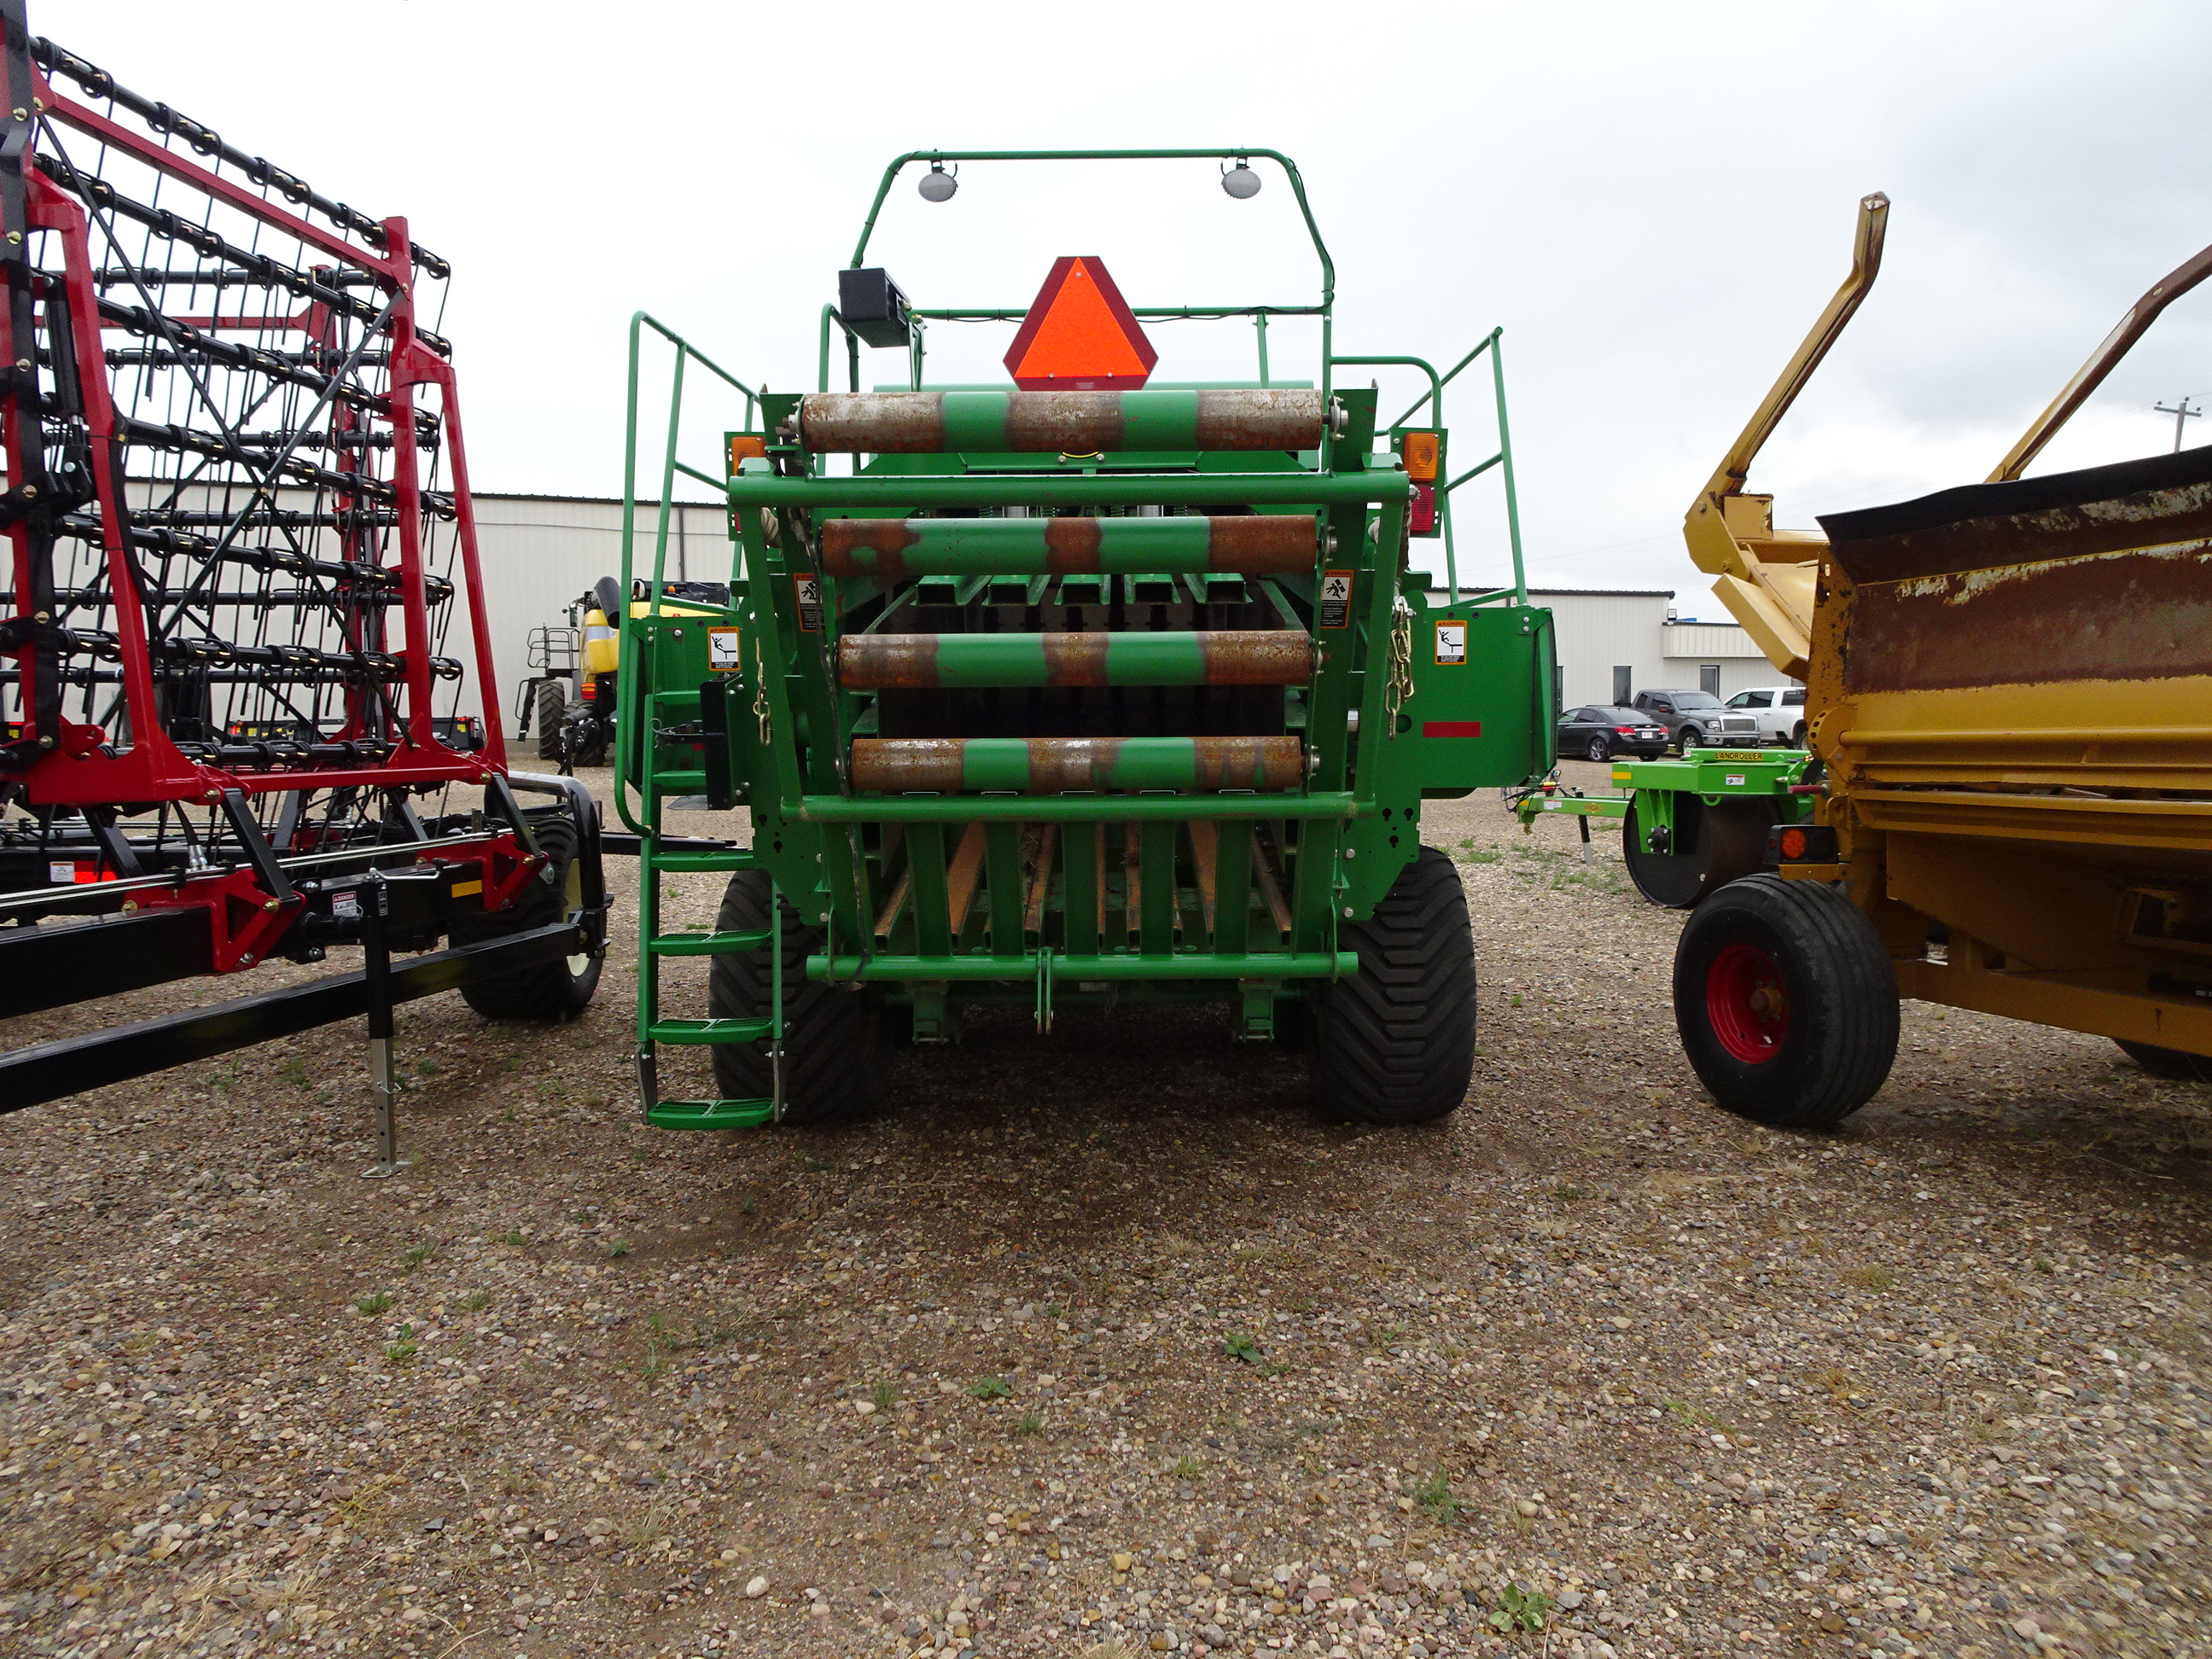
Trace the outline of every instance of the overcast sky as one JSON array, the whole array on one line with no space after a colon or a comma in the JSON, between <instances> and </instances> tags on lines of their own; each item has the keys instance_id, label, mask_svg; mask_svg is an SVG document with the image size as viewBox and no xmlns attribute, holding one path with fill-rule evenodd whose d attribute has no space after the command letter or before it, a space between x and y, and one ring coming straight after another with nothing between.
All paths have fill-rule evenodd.
<instances>
[{"instance_id":1,"label":"overcast sky","mask_svg":"<svg viewBox=\"0 0 2212 1659\"><path fill-rule=\"evenodd\" d=\"M410 215L416 238L456 267L448 313L480 490L617 494L628 316L646 307L757 385L811 389L817 323L885 161L908 149L1269 145L1297 160L1338 272L1337 350L1452 359L1503 325L1531 585L1680 589L1683 615L1719 611L1680 550L1680 514L1847 266L1856 198L1878 188L1893 198L1885 268L1872 298L1753 475L1785 524L1979 479L2142 289L2212 239L2212 129L2203 95L2212 9L2199 3L1405 5L1037 4L495 4L470 0L358 0L345 7L131 0L30 0L32 27L364 210ZM896 186L871 251L921 306L1025 306L1059 253L1099 254L1134 304L1308 302L1319 273L1279 173L1249 203L1228 198L1204 162L1095 168L972 165L945 206ZM2212 396L2212 285L2176 306L2037 465L2039 472L2164 451L2174 428L2152 404ZM1249 374L1249 325L1177 323L1155 328L1164 380ZM931 332L933 378L997 381L1012 326L942 325ZM1462 563L1479 577L1504 574L1496 490L1484 479L1462 492ZM1459 464L1488 453L1487 397L1448 404ZM1312 374L1313 332L1274 330L1276 374ZM695 458L707 465L723 413L703 404ZM897 353L872 353L870 383L902 375ZM1385 374L1391 411L1413 392Z\"/></svg>"}]
</instances>

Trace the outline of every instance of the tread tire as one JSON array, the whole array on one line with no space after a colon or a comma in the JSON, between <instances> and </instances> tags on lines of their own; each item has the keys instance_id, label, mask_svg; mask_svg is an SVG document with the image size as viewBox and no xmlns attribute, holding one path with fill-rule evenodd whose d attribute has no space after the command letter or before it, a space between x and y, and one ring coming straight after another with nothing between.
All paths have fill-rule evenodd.
<instances>
[{"instance_id":1,"label":"tread tire","mask_svg":"<svg viewBox=\"0 0 2212 1659\"><path fill-rule=\"evenodd\" d=\"M1763 873L1730 883L1698 908L1683 927L1673 969L1675 1019L1686 1058L1718 1103L1733 1113L1777 1127L1810 1127L1834 1124L1859 1109L1882 1086L1894 1060L1899 1030L1899 1002L1887 953L1871 922L1838 889ZM1723 951L1741 944L1765 952L1779 971L1789 1014L1788 1026L1772 1058L1747 1062L1730 1054L1716 1031L1708 1005L1708 978Z\"/></svg>"},{"instance_id":2,"label":"tread tire","mask_svg":"<svg viewBox=\"0 0 2212 1659\"><path fill-rule=\"evenodd\" d=\"M562 1022L580 1017L593 999L603 966L604 954L556 960L464 984L460 988L464 1000L477 1012L489 1018ZM581 905L581 896L575 864L580 847L579 830L568 818L537 820L532 826L540 850L549 855L552 882L537 881L516 905L507 911L463 918L450 932L454 944L478 943L561 921Z\"/></svg>"},{"instance_id":3,"label":"tread tire","mask_svg":"<svg viewBox=\"0 0 2212 1659\"><path fill-rule=\"evenodd\" d=\"M539 682L533 693L532 720L536 730L537 752L540 758L558 759L561 752L562 726L568 708L566 684L555 678Z\"/></svg>"},{"instance_id":4,"label":"tread tire","mask_svg":"<svg viewBox=\"0 0 2212 1659\"><path fill-rule=\"evenodd\" d=\"M1339 948L1356 951L1361 966L1356 977L1330 982L1313 998L1311 1068L1315 1095L1325 1109L1375 1124L1401 1124L1441 1120L1463 1103L1471 1083L1475 1046L1477 975L1465 895L1458 869L1444 853L1424 846L1395 880L1370 921L1343 926Z\"/></svg>"},{"instance_id":5,"label":"tread tire","mask_svg":"<svg viewBox=\"0 0 2212 1659\"><path fill-rule=\"evenodd\" d=\"M881 1103L890 1052L879 1000L872 993L840 989L805 979L805 957L822 949L823 931L802 922L788 899L780 899L784 977L783 1122L820 1123L860 1115ZM717 1019L765 1018L771 1006L770 951L766 946L755 951L711 958L708 1012ZM772 1096L775 1079L767 1042L717 1045L710 1052L717 1086L725 1098L758 1099ZM717 931L751 931L769 927L769 874L761 869L733 872L714 922Z\"/></svg>"},{"instance_id":6,"label":"tread tire","mask_svg":"<svg viewBox=\"0 0 2212 1659\"><path fill-rule=\"evenodd\" d=\"M2116 1039L2118 1047L2145 1071L2158 1078L2183 1081L2212 1083L2212 1058L2159 1046Z\"/></svg>"},{"instance_id":7,"label":"tread tire","mask_svg":"<svg viewBox=\"0 0 2212 1659\"><path fill-rule=\"evenodd\" d=\"M1611 761L1613 751L1610 743L1603 738L1594 736L1589 739L1585 750L1586 757L1595 763L1603 763Z\"/></svg>"}]
</instances>

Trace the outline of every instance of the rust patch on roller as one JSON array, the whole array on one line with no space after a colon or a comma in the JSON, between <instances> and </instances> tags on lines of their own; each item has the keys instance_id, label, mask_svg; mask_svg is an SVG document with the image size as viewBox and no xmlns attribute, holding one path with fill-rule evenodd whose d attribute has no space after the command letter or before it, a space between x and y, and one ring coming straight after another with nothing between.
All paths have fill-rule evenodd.
<instances>
[{"instance_id":1,"label":"rust patch on roller","mask_svg":"<svg viewBox=\"0 0 2212 1659\"><path fill-rule=\"evenodd\" d=\"M2114 553L1858 586L1855 592L1844 666L1844 683L1850 692L1937 690L2087 679L2139 681L2212 673L2212 548L2198 545Z\"/></svg>"},{"instance_id":2,"label":"rust patch on roller","mask_svg":"<svg viewBox=\"0 0 2212 1659\"><path fill-rule=\"evenodd\" d=\"M1294 736L1273 737L1203 737L1194 738L1198 787L1207 790L1249 789L1275 791L1293 788L1300 782L1303 769L1302 741Z\"/></svg>"},{"instance_id":3,"label":"rust patch on roller","mask_svg":"<svg viewBox=\"0 0 2212 1659\"><path fill-rule=\"evenodd\" d=\"M1096 574L1101 570L1100 552L1103 532L1100 522L1094 518L1068 518L1048 520L1043 529L1047 555L1045 570L1052 574Z\"/></svg>"},{"instance_id":4,"label":"rust patch on roller","mask_svg":"<svg viewBox=\"0 0 2212 1659\"><path fill-rule=\"evenodd\" d=\"M842 578L866 577L887 582L901 580L906 575L903 550L920 543L921 538L904 520L842 518L821 520L821 542L825 573ZM875 556L866 562L856 559L854 554L866 549Z\"/></svg>"},{"instance_id":5,"label":"rust patch on roller","mask_svg":"<svg viewBox=\"0 0 2212 1659\"><path fill-rule=\"evenodd\" d=\"M1120 449L1124 426L1120 393L1110 392L1019 392L1008 393L1004 430L1008 451L1085 454Z\"/></svg>"},{"instance_id":6,"label":"rust patch on roller","mask_svg":"<svg viewBox=\"0 0 2212 1659\"><path fill-rule=\"evenodd\" d=\"M1202 653L1206 684L1212 685L1287 685L1305 684L1313 675L1312 636L1299 630L1218 630L1200 632L1196 636Z\"/></svg>"},{"instance_id":7,"label":"rust patch on roller","mask_svg":"<svg viewBox=\"0 0 2212 1659\"><path fill-rule=\"evenodd\" d=\"M1209 518L1208 568L1217 572L1255 574L1311 574L1317 562L1316 520L1305 515L1255 514Z\"/></svg>"},{"instance_id":8,"label":"rust patch on roller","mask_svg":"<svg viewBox=\"0 0 2212 1659\"><path fill-rule=\"evenodd\" d=\"M1109 635L1105 632L1053 632L1042 635L1048 685L1057 687L1102 687L1108 684L1107 655Z\"/></svg>"},{"instance_id":9,"label":"rust patch on roller","mask_svg":"<svg viewBox=\"0 0 2212 1659\"><path fill-rule=\"evenodd\" d=\"M1028 793L1046 793L1105 790L1112 787L1111 775L1124 739L1115 738L1049 738L1027 739L1030 778Z\"/></svg>"},{"instance_id":10,"label":"rust patch on roller","mask_svg":"<svg viewBox=\"0 0 2212 1659\"><path fill-rule=\"evenodd\" d=\"M946 449L941 393L908 392L884 393L811 393L801 399L799 418L800 442L813 453L940 453Z\"/></svg>"},{"instance_id":11,"label":"rust patch on roller","mask_svg":"<svg viewBox=\"0 0 2212 1659\"><path fill-rule=\"evenodd\" d=\"M962 787L963 739L884 739L854 738L851 745L849 771L852 786L858 790L891 793L927 792L956 793Z\"/></svg>"},{"instance_id":12,"label":"rust patch on roller","mask_svg":"<svg viewBox=\"0 0 2212 1659\"><path fill-rule=\"evenodd\" d=\"M924 633L890 635L861 634L842 636L838 646L840 685L852 690L885 689L907 690L935 688L939 684L937 634Z\"/></svg>"},{"instance_id":13,"label":"rust patch on roller","mask_svg":"<svg viewBox=\"0 0 2212 1659\"><path fill-rule=\"evenodd\" d=\"M1204 450L1308 450L1320 447L1323 422L1323 404L1319 391L1249 388L1198 392L1197 444Z\"/></svg>"}]
</instances>

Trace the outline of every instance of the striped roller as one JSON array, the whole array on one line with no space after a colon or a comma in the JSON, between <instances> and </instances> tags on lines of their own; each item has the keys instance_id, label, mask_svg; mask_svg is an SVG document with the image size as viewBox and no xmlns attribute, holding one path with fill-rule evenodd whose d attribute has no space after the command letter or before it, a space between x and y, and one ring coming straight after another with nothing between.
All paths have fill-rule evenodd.
<instances>
[{"instance_id":1,"label":"striped roller","mask_svg":"<svg viewBox=\"0 0 2212 1659\"><path fill-rule=\"evenodd\" d=\"M1317 562L1316 522L1311 515L1270 514L1228 516L901 520L833 518L820 521L824 570L834 577L869 579L885 584L926 574L1155 574L1215 573L1261 575L1312 574Z\"/></svg>"},{"instance_id":2,"label":"striped roller","mask_svg":"<svg viewBox=\"0 0 2212 1659\"><path fill-rule=\"evenodd\" d=\"M1120 632L858 634L842 637L838 647L840 683L848 690L955 688L1249 685L1303 685L1313 677L1312 637L1301 630L1121 631Z\"/></svg>"},{"instance_id":3,"label":"striped roller","mask_svg":"<svg viewBox=\"0 0 2212 1659\"><path fill-rule=\"evenodd\" d=\"M801 399L798 428L802 446L813 453L942 453L957 452L1089 453L1133 451L1302 451L1319 447L1325 417L1322 393L1310 389L1244 389L1042 392L991 391L809 394Z\"/></svg>"},{"instance_id":4,"label":"striped roller","mask_svg":"<svg viewBox=\"0 0 2212 1659\"><path fill-rule=\"evenodd\" d=\"M1146 790L1289 790L1299 786L1304 772L1302 743L1294 736L1270 737L972 738L856 738L852 743L849 774L854 789L887 793L1000 791L1042 795L1073 792Z\"/></svg>"}]
</instances>

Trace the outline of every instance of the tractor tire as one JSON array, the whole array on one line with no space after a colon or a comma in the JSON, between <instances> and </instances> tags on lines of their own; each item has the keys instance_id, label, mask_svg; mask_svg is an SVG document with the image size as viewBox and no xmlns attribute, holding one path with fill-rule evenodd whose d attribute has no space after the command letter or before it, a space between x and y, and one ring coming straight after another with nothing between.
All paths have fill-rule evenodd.
<instances>
[{"instance_id":1,"label":"tractor tire","mask_svg":"<svg viewBox=\"0 0 2212 1659\"><path fill-rule=\"evenodd\" d=\"M2154 1076L2172 1080L2212 1083L2212 1058L2174 1049L2124 1040L2117 1040L2118 1047L2144 1070Z\"/></svg>"},{"instance_id":2,"label":"tractor tire","mask_svg":"<svg viewBox=\"0 0 2212 1659\"><path fill-rule=\"evenodd\" d=\"M1674 958L1673 985L1676 1023L1686 1058L1718 1103L1733 1113L1777 1127L1812 1127L1833 1124L1862 1107L1887 1081L1899 1035L1899 1002L1887 950L1869 920L1837 888L1762 874L1729 884L1698 908L1684 927Z\"/></svg>"},{"instance_id":3,"label":"tractor tire","mask_svg":"<svg viewBox=\"0 0 2212 1659\"><path fill-rule=\"evenodd\" d=\"M1728 800L1710 807L1697 795L1683 793L1675 805L1675 844L1664 853L1652 853L1645 844L1646 835L1632 803L1623 817L1623 856L1634 886L1651 902L1670 908L1690 909L1729 884L1758 872L1764 866L1768 830L1779 820L1775 808L1764 801Z\"/></svg>"},{"instance_id":4,"label":"tractor tire","mask_svg":"<svg viewBox=\"0 0 2212 1659\"><path fill-rule=\"evenodd\" d=\"M1376 1124L1401 1124L1443 1119L1463 1103L1471 1082L1476 1034L1476 968L1465 896L1457 868L1446 854L1424 847L1398 877L1370 921L1344 925L1340 939L1358 957L1358 975L1327 984L1312 1000L1310 1066L1316 1097L1326 1110Z\"/></svg>"},{"instance_id":5,"label":"tractor tire","mask_svg":"<svg viewBox=\"0 0 2212 1659\"><path fill-rule=\"evenodd\" d=\"M532 715L537 733L537 753L540 758L558 759L561 753L562 725L568 711L567 687L558 679L541 680L533 692Z\"/></svg>"},{"instance_id":6,"label":"tractor tire","mask_svg":"<svg viewBox=\"0 0 2212 1659\"><path fill-rule=\"evenodd\" d=\"M505 911L468 917L455 923L451 936L456 945L485 942L527 929L550 925L576 913L583 905L579 832L574 823L563 818L537 821L532 826L539 848L550 860L515 905ZM498 1019L567 1021L581 1014L593 998L601 973L603 956L582 955L544 963L462 985L462 999L480 1015Z\"/></svg>"},{"instance_id":7,"label":"tractor tire","mask_svg":"<svg viewBox=\"0 0 2212 1659\"><path fill-rule=\"evenodd\" d=\"M878 1106L883 1095L890 1050L879 999L870 991L838 988L805 979L805 957L823 948L823 930L803 923L788 901L780 899L783 970L782 1122L817 1123L857 1115ZM711 958L708 1011L713 1018L767 1018L772 1007L770 950L765 946L755 951ZM725 1099L760 1099L772 1097L775 1081L769 1043L718 1045L710 1051L717 1087ZM733 872L717 915L717 932L756 931L769 927L770 877L763 870Z\"/></svg>"}]
</instances>

